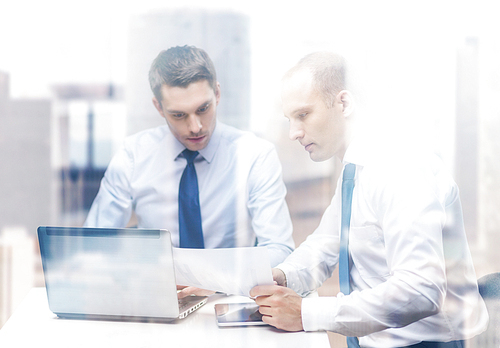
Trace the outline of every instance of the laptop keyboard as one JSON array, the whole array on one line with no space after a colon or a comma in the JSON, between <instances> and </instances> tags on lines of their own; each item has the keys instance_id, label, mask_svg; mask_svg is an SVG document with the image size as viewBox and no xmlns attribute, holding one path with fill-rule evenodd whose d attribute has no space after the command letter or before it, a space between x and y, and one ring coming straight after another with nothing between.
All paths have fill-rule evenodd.
<instances>
[{"instance_id":1,"label":"laptop keyboard","mask_svg":"<svg viewBox=\"0 0 500 348\"><path fill-rule=\"evenodd\" d=\"M186 300L181 300L183 299L179 300L178 299L179 308L181 311L186 308L190 305L190 302Z\"/></svg>"}]
</instances>

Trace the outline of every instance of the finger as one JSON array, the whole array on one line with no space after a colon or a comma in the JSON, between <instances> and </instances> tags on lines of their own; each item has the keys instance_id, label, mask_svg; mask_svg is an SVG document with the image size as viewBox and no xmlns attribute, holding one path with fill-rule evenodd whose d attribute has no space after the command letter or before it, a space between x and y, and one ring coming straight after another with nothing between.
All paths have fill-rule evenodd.
<instances>
[{"instance_id":1,"label":"finger","mask_svg":"<svg viewBox=\"0 0 500 348\"><path fill-rule=\"evenodd\" d=\"M215 294L215 291L209 290L199 289L201 290L194 293L193 294L193 295L198 296L209 296Z\"/></svg>"},{"instance_id":2,"label":"finger","mask_svg":"<svg viewBox=\"0 0 500 348\"><path fill-rule=\"evenodd\" d=\"M278 285L282 286L286 286L286 277L284 273L281 269L275 268L273 268L272 271L273 279L277 284Z\"/></svg>"},{"instance_id":3,"label":"finger","mask_svg":"<svg viewBox=\"0 0 500 348\"><path fill-rule=\"evenodd\" d=\"M195 295L197 293L201 292L202 290L198 288L194 287L187 287L181 291L182 294L186 296Z\"/></svg>"},{"instance_id":4,"label":"finger","mask_svg":"<svg viewBox=\"0 0 500 348\"><path fill-rule=\"evenodd\" d=\"M185 292L181 291L180 290L177 294L179 300L180 299L184 298L188 296Z\"/></svg>"},{"instance_id":5,"label":"finger","mask_svg":"<svg viewBox=\"0 0 500 348\"><path fill-rule=\"evenodd\" d=\"M272 308L268 306L259 306L259 312L264 316L272 316L273 312Z\"/></svg>"},{"instance_id":6,"label":"finger","mask_svg":"<svg viewBox=\"0 0 500 348\"><path fill-rule=\"evenodd\" d=\"M262 317L262 321L267 324L274 326L275 326L275 321L272 316L263 315Z\"/></svg>"},{"instance_id":7,"label":"finger","mask_svg":"<svg viewBox=\"0 0 500 348\"><path fill-rule=\"evenodd\" d=\"M195 296L209 296L215 293L215 291L208 290L196 288L197 287L186 287L178 293L178 298L180 299L185 298L185 297L194 295Z\"/></svg>"},{"instance_id":8,"label":"finger","mask_svg":"<svg viewBox=\"0 0 500 348\"><path fill-rule=\"evenodd\" d=\"M257 305L261 306L265 306L270 307L270 303L271 304L269 300L269 296L259 296L253 300L257 303Z\"/></svg>"},{"instance_id":9,"label":"finger","mask_svg":"<svg viewBox=\"0 0 500 348\"><path fill-rule=\"evenodd\" d=\"M274 294L278 286L276 285L263 285L259 286L256 286L250 290L250 291L249 295L253 298L255 298L259 296L268 296Z\"/></svg>"}]
</instances>

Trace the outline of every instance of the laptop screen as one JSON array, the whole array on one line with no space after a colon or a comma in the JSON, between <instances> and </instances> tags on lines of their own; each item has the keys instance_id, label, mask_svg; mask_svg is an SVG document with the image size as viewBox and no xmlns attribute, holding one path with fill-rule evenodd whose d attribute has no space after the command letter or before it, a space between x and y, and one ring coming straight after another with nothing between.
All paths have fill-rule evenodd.
<instances>
[{"instance_id":1,"label":"laptop screen","mask_svg":"<svg viewBox=\"0 0 500 348\"><path fill-rule=\"evenodd\" d=\"M164 230L62 227L40 226L38 230L38 235L48 299L51 311L61 316L68 315L93 315L159 318L175 318L179 315L170 233Z\"/></svg>"}]
</instances>

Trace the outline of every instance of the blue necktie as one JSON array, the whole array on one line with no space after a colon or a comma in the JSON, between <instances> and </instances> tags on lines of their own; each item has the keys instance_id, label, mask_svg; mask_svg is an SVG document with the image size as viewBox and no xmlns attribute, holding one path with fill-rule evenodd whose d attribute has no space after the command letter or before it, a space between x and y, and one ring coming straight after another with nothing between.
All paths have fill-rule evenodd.
<instances>
[{"instance_id":1,"label":"blue necktie","mask_svg":"<svg viewBox=\"0 0 500 348\"><path fill-rule=\"evenodd\" d=\"M198 182L196 172L193 161L198 154L198 151L193 151L186 149L182 152L188 163L185 168L180 181L178 203L179 201L179 228L180 248L204 248L204 243L202 230L201 217L199 198Z\"/></svg>"},{"instance_id":2,"label":"blue necktie","mask_svg":"<svg viewBox=\"0 0 500 348\"><path fill-rule=\"evenodd\" d=\"M339 279L340 289L343 294L347 295L351 292L350 281L349 252L348 248L349 242L349 234L351 214L352 197L354 186L354 179L356 167L353 163L349 163L344 167L342 186L342 204L341 227L339 259ZM359 343L357 337L346 337L348 348L359 348Z\"/></svg>"}]
</instances>

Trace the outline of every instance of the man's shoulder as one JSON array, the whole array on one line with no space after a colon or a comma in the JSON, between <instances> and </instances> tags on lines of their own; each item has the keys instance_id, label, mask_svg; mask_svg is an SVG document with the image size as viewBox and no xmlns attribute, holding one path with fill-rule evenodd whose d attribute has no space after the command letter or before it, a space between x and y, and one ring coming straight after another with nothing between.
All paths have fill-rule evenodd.
<instances>
[{"instance_id":1,"label":"man's shoulder","mask_svg":"<svg viewBox=\"0 0 500 348\"><path fill-rule=\"evenodd\" d=\"M381 190L387 190L388 186L397 189L400 187L405 187L411 183L415 187L419 184L424 185L430 184L434 186L439 185L446 189L451 185L455 185L450 172L443 159L437 151L428 144L411 136L405 138L397 136L378 144L371 143L370 146L365 147L363 170L365 174L364 177L369 179L373 188L377 188Z\"/></svg>"},{"instance_id":2,"label":"man's shoulder","mask_svg":"<svg viewBox=\"0 0 500 348\"><path fill-rule=\"evenodd\" d=\"M274 149L274 145L269 141L258 136L254 133L250 131L242 130L226 124L220 123L217 125L221 127L221 142L223 142L225 146L233 146L239 149L244 148L250 151L256 152L267 151Z\"/></svg>"},{"instance_id":3,"label":"man's shoulder","mask_svg":"<svg viewBox=\"0 0 500 348\"><path fill-rule=\"evenodd\" d=\"M158 156L165 156L174 146L168 146L169 141L173 137L167 125L165 125L140 131L125 138L120 152L127 157L133 162L137 164L146 161L154 160Z\"/></svg>"},{"instance_id":4,"label":"man's shoulder","mask_svg":"<svg viewBox=\"0 0 500 348\"><path fill-rule=\"evenodd\" d=\"M127 150L132 151L149 150L157 146L161 143L167 138L170 133L167 125L165 125L156 127L140 131L134 134L127 137L124 142L124 146Z\"/></svg>"}]
</instances>

